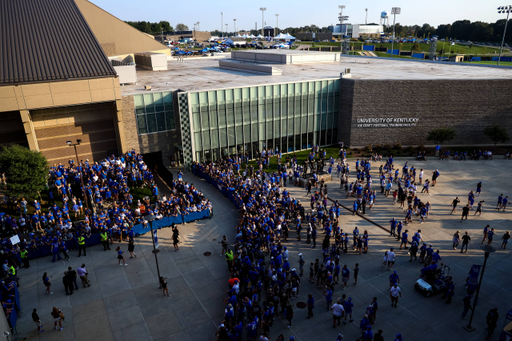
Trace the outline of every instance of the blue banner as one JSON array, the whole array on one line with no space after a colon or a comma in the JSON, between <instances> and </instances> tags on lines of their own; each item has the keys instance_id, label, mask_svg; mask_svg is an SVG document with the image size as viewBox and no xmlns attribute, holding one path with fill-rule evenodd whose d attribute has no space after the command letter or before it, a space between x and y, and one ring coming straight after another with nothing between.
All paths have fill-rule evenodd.
<instances>
[{"instance_id":1,"label":"blue banner","mask_svg":"<svg viewBox=\"0 0 512 341\"><path fill-rule=\"evenodd\" d=\"M16 285L14 286L15 290L15 303L14 301L16 309L18 311L22 310L21 309L20 300L19 292L17 287Z\"/></svg>"},{"instance_id":2,"label":"blue banner","mask_svg":"<svg viewBox=\"0 0 512 341\"><path fill-rule=\"evenodd\" d=\"M12 328L15 328L17 321L18 316L16 311L17 310L13 309L8 319Z\"/></svg>"},{"instance_id":3,"label":"blue banner","mask_svg":"<svg viewBox=\"0 0 512 341\"><path fill-rule=\"evenodd\" d=\"M181 224L210 217L210 213L208 209L197 212L191 212L183 216L180 214L175 217L163 217L162 219L153 221L153 228L154 230L167 227L171 227L173 223L176 224ZM45 256L52 255L51 248L49 245L38 246L37 250L28 249L28 258L33 259ZM101 243L101 238L99 233L85 238L85 243L87 247L97 245ZM144 224L137 224L132 229L135 236L137 236L150 232L150 228L149 223L145 228ZM77 249L78 245L76 239L70 241L66 241L66 246L67 250L73 249Z\"/></svg>"}]
</instances>

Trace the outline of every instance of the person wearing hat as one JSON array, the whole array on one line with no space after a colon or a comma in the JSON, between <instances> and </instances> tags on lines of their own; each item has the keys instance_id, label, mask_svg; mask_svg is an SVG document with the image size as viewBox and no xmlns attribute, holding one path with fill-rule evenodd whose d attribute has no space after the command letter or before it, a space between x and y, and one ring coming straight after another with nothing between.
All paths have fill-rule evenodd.
<instances>
[{"instance_id":1,"label":"person wearing hat","mask_svg":"<svg viewBox=\"0 0 512 341\"><path fill-rule=\"evenodd\" d=\"M399 297L401 297L401 291L396 282L390 290L390 296L392 304L396 309Z\"/></svg>"},{"instance_id":2,"label":"person wearing hat","mask_svg":"<svg viewBox=\"0 0 512 341\"><path fill-rule=\"evenodd\" d=\"M303 258L303 254L301 253L299 253L299 262L298 260L300 272L300 277L304 276L303 275L303 267L305 263L304 259Z\"/></svg>"}]
</instances>

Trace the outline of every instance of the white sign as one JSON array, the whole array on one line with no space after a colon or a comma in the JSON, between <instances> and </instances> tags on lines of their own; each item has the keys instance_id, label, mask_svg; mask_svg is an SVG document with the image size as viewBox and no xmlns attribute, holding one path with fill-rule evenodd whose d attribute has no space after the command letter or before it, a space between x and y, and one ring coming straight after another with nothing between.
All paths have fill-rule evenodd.
<instances>
[{"instance_id":1,"label":"white sign","mask_svg":"<svg viewBox=\"0 0 512 341\"><path fill-rule=\"evenodd\" d=\"M12 237L11 236L10 240L12 244L12 245L16 245L16 244L20 243L20 240L18 235L16 235Z\"/></svg>"},{"instance_id":2,"label":"white sign","mask_svg":"<svg viewBox=\"0 0 512 341\"><path fill-rule=\"evenodd\" d=\"M357 118L356 123L357 121L356 128L382 128L409 127L415 127L420 118Z\"/></svg>"}]
</instances>

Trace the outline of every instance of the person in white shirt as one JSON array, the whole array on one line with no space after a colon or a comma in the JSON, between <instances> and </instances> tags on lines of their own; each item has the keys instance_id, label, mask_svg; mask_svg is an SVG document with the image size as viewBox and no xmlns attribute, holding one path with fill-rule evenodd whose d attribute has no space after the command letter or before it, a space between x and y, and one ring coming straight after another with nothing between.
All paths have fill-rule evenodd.
<instances>
[{"instance_id":1,"label":"person in white shirt","mask_svg":"<svg viewBox=\"0 0 512 341\"><path fill-rule=\"evenodd\" d=\"M341 303L341 299L338 299L336 304L335 302L331 308L331 309L333 312L333 328L335 328L336 324L336 320L337 322L337 324L340 325L341 317L343 316L344 312L344 308L342 304Z\"/></svg>"},{"instance_id":2,"label":"person in white shirt","mask_svg":"<svg viewBox=\"0 0 512 341\"><path fill-rule=\"evenodd\" d=\"M422 184L422 181L424 173L423 169L421 169L419 173L419 184Z\"/></svg>"},{"instance_id":3,"label":"person in white shirt","mask_svg":"<svg viewBox=\"0 0 512 341\"><path fill-rule=\"evenodd\" d=\"M395 261L395 253L393 252L393 248L391 248L390 251L387 252L387 256L388 270L391 271L391 267L394 265Z\"/></svg>"},{"instance_id":4,"label":"person in white shirt","mask_svg":"<svg viewBox=\"0 0 512 341\"><path fill-rule=\"evenodd\" d=\"M390 290L390 296L392 304L396 309L397 305L399 297L401 297L401 291L397 284L395 283L393 287Z\"/></svg>"}]
</instances>

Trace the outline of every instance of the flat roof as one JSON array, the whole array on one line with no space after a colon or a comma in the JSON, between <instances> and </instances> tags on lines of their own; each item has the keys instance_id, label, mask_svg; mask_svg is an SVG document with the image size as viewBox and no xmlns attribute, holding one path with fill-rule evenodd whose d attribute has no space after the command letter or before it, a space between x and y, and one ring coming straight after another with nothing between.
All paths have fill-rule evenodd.
<instances>
[{"instance_id":1,"label":"flat roof","mask_svg":"<svg viewBox=\"0 0 512 341\"><path fill-rule=\"evenodd\" d=\"M341 73L346 69L351 69L352 79L369 80L439 80L512 79L512 68L499 68L462 64L421 61L415 61L400 59L392 60L384 58L366 57L343 57L340 62L330 62L299 64L289 64L283 65L269 64L282 70L282 75L271 76L223 69L219 68L219 59L229 58L230 53L217 55L213 57L187 57L182 64L175 59L168 60L168 71L150 71L137 68L138 84L121 86L122 95L130 95L146 93L144 86L150 84L154 92L181 90L188 91L197 91L292 82L339 78Z\"/></svg>"}]
</instances>

